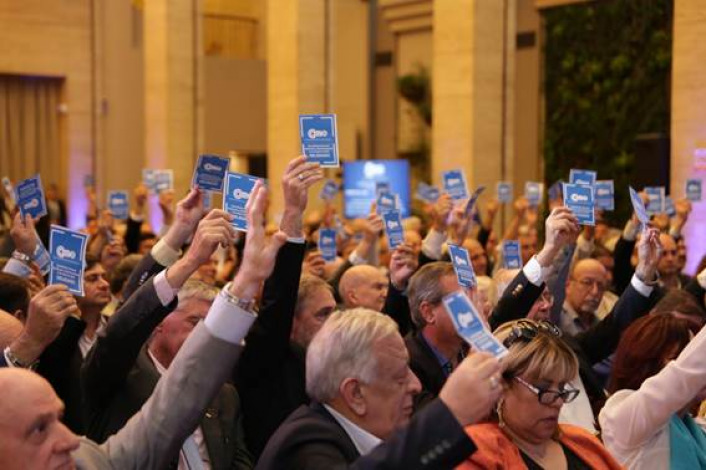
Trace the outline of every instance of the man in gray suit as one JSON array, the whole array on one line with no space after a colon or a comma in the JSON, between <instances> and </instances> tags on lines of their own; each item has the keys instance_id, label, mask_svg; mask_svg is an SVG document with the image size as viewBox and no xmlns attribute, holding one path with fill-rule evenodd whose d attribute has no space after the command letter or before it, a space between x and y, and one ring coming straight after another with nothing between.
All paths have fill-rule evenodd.
<instances>
[{"instance_id":1,"label":"man in gray suit","mask_svg":"<svg viewBox=\"0 0 706 470\"><path fill-rule=\"evenodd\" d=\"M140 412L133 416L123 428L100 446L93 441L75 436L59 421L63 405L45 380L29 371L0 368L0 388L3 392L3 399L0 403L0 467L9 470L17 468L154 469L164 468L198 424L206 407L221 387L237 361L242 341L255 319L250 309L261 284L271 273L278 250L287 238L279 231L267 243L262 225L267 195L266 188L258 182L252 192L248 206L249 229L241 267L233 282L223 289L214 302L205 321L199 323L185 342L171 365Z\"/></svg>"}]
</instances>

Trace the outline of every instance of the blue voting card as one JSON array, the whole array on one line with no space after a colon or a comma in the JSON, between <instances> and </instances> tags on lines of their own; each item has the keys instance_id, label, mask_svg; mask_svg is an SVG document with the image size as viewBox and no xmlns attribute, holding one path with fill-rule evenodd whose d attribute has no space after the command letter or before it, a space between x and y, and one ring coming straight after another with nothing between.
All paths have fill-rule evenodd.
<instances>
[{"instance_id":1,"label":"blue voting card","mask_svg":"<svg viewBox=\"0 0 706 470\"><path fill-rule=\"evenodd\" d=\"M17 184L15 191L16 199L22 218L24 218L26 214L30 214L34 218L42 217L47 214L47 210L44 192L39 174L24 180Z\"/></svg>"},{"instance_id":2,"label":"blue voting card","mask_svg":"<svg viewBox=\"0 0 706 470\"><path fill-rule=\"evenodd\" d=\"M669 196L666 196L665 201L665 213L670 217L672 217L676 215L676 210L673 199Z\"/></svg>"},{"instance_id":3,"label":"blue voting card","mask_svg":"<svg viewBox=\"0 0 706 470\"><path fill-rule=\"evenodd\" d=\"M686 187L685 191L686 197L689 201L694 202L701 202L702 198L702 180L698 179L688 179L686 182Z\"/></svg>"},{"instance_id":4,"label":"blue voting card","mask_svg":"<svg viewBox=\"0 0 706 470\"><path fill-rule=\"evenodd\" d=\"M95 181L94 176L89 174L90 175L84 175L83 182L84 189L85 188L91 188L95 186Z\"/></svg>"},{"instance_id":5,"label":"blue voting card","mask_svg":"<svg viewBox=\"0 0 706 470\"><path fill-rule=\"evenodd\" d=\"M595 225L595 215L593 187L579 184L571 184L563 183L563 199L564 205L572 211L578 220L579 224L584 225Z\"/></svg>"},{"instance_id":6,"label":"blue voting card","mask_svg":"<svg viewBox=\"0 0 706 470\"><path fill-rule=\"evenodd\" d=\"M394 250L400 245L404 243L404 234L400 212L398 210L394 210L383 213L382 216L384 223L385 232L387 236L390 250Z\"/></svg>"},{"instance_id":7,"label":"blue voting card","mask_svg":"<svg viewBox=\"0 0 706 470\"><path fill-rule=\"evenodd\" d=\"M423 182L419 182L417 188L415 195L416 198L426 203L432 204L436 202L440 196L440 192L438 188Z\"/></svg>"},{"instance_id":8,"label":"blue voting card","mask_svg":"<svg viewBox=\"0 0 706 470\"><path fill-rule=\"evenodd\" d=\"M323 259L327 262L331 262L335 260L337 255L336 238L337 233L335 229L321 228L319 232L318 248L322 255Z\"/></svg>"},{"instance_id":9,"label":"blue voting card","mask_svg":"<svg viewBox=\"0 0 706 470\"><path fill-rule=\"evenodd\" d=\"M174 189L173 176L173 170L155 170L155 178L154 187L156 192L159 193L163 191L172 190Z\"/></svg>"},{"instance_id":10,"label":"blue voting card","mask_svg":"<svg viewBox=\"0 0 706 470\"><path fill-rule=\"evenodd\" d=\"M323 167L336 167L340 166L338 148L336 114L314 114L312 115L300 115L299 118L302 152L306 157L308 161L317 162Z\"/></svg>"},{"instance_id":11,"label":"blue voting card","mask_svg":"<svg viewBox=\"0 0 706 470\"><path fill-rule=\"evenodd\" d=\"M223 210L234 216L232 223L235 229L241 231L247 231L248 227L246 207L251 192L259 178L248 175L228 172L226 176L226 181L223 202Z\"/></svg>"},{"instance_id":12,"label":"blue voting card","mask_svg":"<svg viewBox=\"0 0 706 470\"><path fill-rule=\"evenodd\" d=\"M595 205L597 209L612 211L614 210L614 184L613 180L597 180L594 189L594 193Z\"/></svg>"},{"instance_id":13,"label":"blue voting card","mask_svg":"<svg viewBox=\"0 0 706 470\"><path fill-rule=\"evenodd\" d=\"M504 204L511 203L513 198L513 188L512 184L508 182L501 181L497 183L496 193L497 191L497 198L499 202Z\"/></svg>"},{"instance_id":14,"label":"blue voting card","mask_svg":"<svg viewBox=\"0 0 706 470\"><path fill-rule=\"evenodd\" d=\"M657 186L655 187L645 187L644 190L648 197L648 202L646 206L647 214L652 215L665 212L665 188L662 186Z\"/></svg>"},{"instance_id":15,"label":"blue voting card","mask_svg":"<svg viewBox=\"0 0 706 470\"><path fill-rule=\"evenodd\" d=\"M108 191L108 208L111 212L114 218L120 220L127 220L129 213L129 208L128 191Z\"/></svg>"},{"instance_id":16,"label":"blue voting card","mask_svg":"<svg viewBox=\"0 0 706 470\"><path fill-rule=\"evenodd\" d=\"M376 209L378 214L382 214L391 211L396 210L397 208L395 195L389 192L383 192L378 195L376 202Z\"/></svg>"},{"instance_id":17,"label":"blue voting card","mask_svg":"<svg viewBox=\"0 0 706 470\"><path fill-rule=\"evenodd\" d=\"M464 248L456 245L449 244L448 247L451 260L460 286L468 288L472 288L477 285L477 281L470 259L468 251Z\"/></svg>"},{"instance_id":18,"label":"blue voting card","mask_svg":"<svg viewBox=\"0 0 706 470\"><path fill-rule=\"evenodd\" d=\"M563 183L560 179L550 186L548 190L548 198L551 200L561 200L563 197Z\"/></svg>"},{"instance_id":19,"label":"blue voting card","mask_svg":"<svg viewBox=\"0 0 706 470\"><path fill-rule=\"evenodd\" d=\"M466 207L464 211L466 217L470 217L472 214L477 201L480 195L485 190L485 186L479 186L473 193L469 199L467 203Z\"/></svg>"},{"instance_id":20,"label":"blue voting card","mask_svg":"<svg viewBox=\"0 0 706 470\"><path fill-rule=\"evenodd\" d=\"M11 181L8 177L3 177L2 180L2 184L7 195L11 200L14 203L16 203L16 197L14 188Z\"/></svg>"},{"instance_id":21,"label":"blue voting card","mask_svg":"<svg viewBox=\"0 0 706 470\"><path fill-rule=\"evenodd\" d=\"M578 169L570 169L570 183L583 185L594 186L597 179L597 174L595 171Z\"/></svg>"},{"instance_id":22,"label":"blue voting card","mask_svg":"<svg viewBox=\"0 0 706 470\"><path fill-rule=\"evenodd\" d=\"M444 191L455 201L466 199L469 197L468 188L463 170L450 170L442 173Z\"/></svg>"},{"instance_id":23,"label":"blue voting card","mask_svg":"<svg viewBox=\"0 0 706 470\"><path fill-rule=\"evenodd\" d=\"M202 194L203 208L205 212L209 212L212 207L213 201L213 193L210 191L202 191L201 194Z\"/></svg>"},{"instance_id":24,"label":"blue voting card","mask_svg":"<svg viewBox=\"0 0 706 470\"><path fill-rule=\"evenodd\" d=\"M83 277L84 271L87 240L88 236L82 233L70 230L64 227L52 225L50 231L50 251L51 267L49 280L49 284L65 284L70 292L79 296L83 296Z\"/></svg>"},{"instance_id":25,"label":"blue voting card","mask_svg":"<svg viewBox=\"0 0 706 470\"><path fill-rule=\"evenodd\" d=\"M633 206L634 211L639 221L645 226L649 223L649 216L643 203L642 199L638 193L631 187L629 187L630 198Z\"/></svg>"},{"instance_id":26,"label":"blue voting card","mask_svg":"<svg viewBox=\"0 0 706 470\"><path fill-rule=\"evenodd\" d=\"M203 191L221 192L223 189L223 184L226 172L228 171L230 164L230 158L213 155L205 154L199 156L192 179L191 188L197 187Z\"/></svg>"},{"instance_id":27,"label":"blue voting card","mask_svg":"<svg viewBox=\"0 0 706 470\"><path fill-rule=\"evenodd\" d=\"M156 170L152 169L142 169L142 183L148 188L149 192L154 193L156 192Z\"/></svg>"},{"instance_id":28,"label":"blue voting card","mask_svg":"<svg viewBox=\"0 0 706 470\"><path fill-rule=\"evenodd\" d=\"M328 179L325 183L320 193L320 198L323 200L330 201L336 196L339 191L339 186L334 180Z\"/></svg>"},{"instance_id":29,"label":"blue voting card","mask_svg":"<svg viewBox=\"0 0 706 470\"><path fill-rule=\"evenodd\" d=\"M502 244L503 266L506 269L518 269L522 268L522 260L520 250L520 246L519 241L515 240L505 240Z\"/></svg>"},{"instance_id":30,"label":"blue voting card","mask_svg":"<svg viewBox=\"0 0 706 470\"><path fill-rule=\"evenodd\" d=\"M443 297L443 303L446 310L450 316L459 336L465 340L475 351L489 353L498 358L504 357L508 352L501 342L493 336L473 304L463 292L457 291Z\"/></svg>"},{"instance_id":31,"label":"blue voting card","mask_svg":"<svg viewBox=\"0 0 706 470\"><path fill-rule=\"evenodd\" d=\"M391 185L389 181L376 181L375 184L375 194L377 198L381 193L387 193L392 192L391 189Z\"/></svg>"},{"instance_id":32,"label":"blue voting card","mask_svg":"<svg viewBox=\"0 0 706 470\"><path fill-rule=\"evenodd\" d=\"M32 256L33 261L38 265L40 272L42 276L46 276L50 271L51 261L49 253L41 240L37 234L36 239L37 241L34 252Z\"/></svg>"},{"instance_id":33,"label":"blue voting card","mask_svg":"<svg viewBox=\"0 0 706 470\"><path fill-rule=\"evenodd\" d=\"M541 202L542 198L542 184L538 182L525 182L525 196L530 206L535 207L539 206Z\"/></svg>"}]
</instances>

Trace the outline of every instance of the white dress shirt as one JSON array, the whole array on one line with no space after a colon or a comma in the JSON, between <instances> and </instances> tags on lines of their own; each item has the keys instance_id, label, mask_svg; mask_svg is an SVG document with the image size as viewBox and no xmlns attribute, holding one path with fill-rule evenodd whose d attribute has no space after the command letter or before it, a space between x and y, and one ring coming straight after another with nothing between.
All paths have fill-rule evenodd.
<instances>
[{"instance_id":1,"label":"white dress shirt","mask_svg":"<svg viewBox=\"0 0 706 470\"><path fill-rule=\"evenodd\" d=\"M382 440L356 425L334 409L328 405L324 404L325 409L329 412L344 430L353 442L360 455L362 456L366 455L382 442Z\"/></svg>"}]
</instances>

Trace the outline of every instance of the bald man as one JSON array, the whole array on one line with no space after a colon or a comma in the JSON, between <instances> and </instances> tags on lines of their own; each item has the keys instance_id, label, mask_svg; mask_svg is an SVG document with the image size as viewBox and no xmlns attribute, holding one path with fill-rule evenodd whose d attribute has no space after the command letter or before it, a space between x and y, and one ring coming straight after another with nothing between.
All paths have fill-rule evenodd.
<instances>
[{"instance_id":1,"label":"bald man","mask_svg":"<svg viewBox=\"0 0 706 470\"><path fill-rule=\"evenodd\" d=\"M609 282L608 274L603 264L596 260L591 258L578 261L573 267L566 288L566 297L562 311L560 328L567 334L574 335L585 331L599 322L597 311Z\"/></svg>"},{"instance_id":2,"label":"bald man","mask_svg":"<svg viewBox=\"0 0 706 470\"><path fill-rule=\"evenodd\" d=\"M378 312L382 311L388 291L388 286L389 282L386 276L377 268L369 265L359 265L352 267L345 272L341 278L339 285L339 293L345 308L348 309L359 307L367 308Z\"/></svg>"}]
</instances>

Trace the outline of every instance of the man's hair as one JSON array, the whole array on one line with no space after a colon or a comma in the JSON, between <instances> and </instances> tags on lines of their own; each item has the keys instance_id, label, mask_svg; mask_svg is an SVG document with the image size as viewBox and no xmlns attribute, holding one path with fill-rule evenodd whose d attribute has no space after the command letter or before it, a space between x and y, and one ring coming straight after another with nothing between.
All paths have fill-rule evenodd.
<instances>
[{"instance_id":1,"label":"man's hair","mask_svg":"<svg viewBox=\"0 0 706 470\"><path fill-rule=\"evenodd\" d=\"M695 317L701 320L706 320L706 310L700 305L692 294L680 289L672 289L663 297L657 303L654 307L651 313L656 314L667 314L678 313L690 316Z\"/></svg>"},{"instance_id":2,"label":"man's hair","mask_svg":"<svg viewBox=\"0 0 706 470\"><path fill-rule=\"evenodd\" d=\"M85 269L86 271L91 269L101 262L99 257L89 253L86 254L84 270Z\"/></svg>"},{"instance_id":3,"label":"man's hair","mask_svg":"<svg viewBox=\"0 0 706 470\"><path fill-rule=\"evenodd\" d=\"M142 259L142 255L136 254L131 254L122 259L115 268L110 275L110 290L113 295L116 295L121 292L125 284L129 278L132 272Z\"/></svg>"},{"instance_id":4,"label":"man's hair","mask_svg":"<svg viewBox=\"0 0 706 470\"><path fill-rule=\"evenodd\" d=\"M296 306L294 312L297 316L301 311L307 298L320 289L329 290L333 295L334 291L331 285L326 281L316 276L306 274L302 274L300 280L298 290Z\"/></svg>"},{"instance_id":5,"label":"man's hair","mask_svg":"<svg viewBox=\"0 0 706 470\"><path fill-rule=\"evenodd\" d=\"M453 265L448 262L434 262L425 265L420 269L410 278L407 293L412 321L419 330L427 324L421 313L420 306L425 300L431 304L437 304L442 301L443 295L441 284L441 277L449 275L454 275Z\"/></svg>"},{"instance_id":6,"label":"man's hair","mask_svg":"<svg viewBox=\"0 0 706 470\"><path fill-rule=\"evenodd\" d=\"M364 308L356 308L332 313L308 346L306 358L306 390L311 399L324 403L328 402L338 394L340 385L346 378L356 378L367 383L373 382L377 374L377 361L374 347L376 342L395 334L399 334L397 324L389 316Z\"/></svg>"},{"instance_id":7,"label":"man's hair","mask_svg":"<svg viewBox=\"0 0 706 470\"><path fill-rule=\"evenodd\" d=\"M28 282L24 279L7 273L0 272L0 309L13 314L18 310L24 313L28 310L30 298Z\"/></svg>"},{"instance_id":8,"label":"man's hair","mask_svg":"<svg viewBox=\"0 0 706 470\"><path fill-rule=\"evenodd\" d=\"M219 293L219 289L204 282L198 280L190 279L181 288L178 293L178 300L180 304L189 300L200 300L208 302L213 302Z\"/></svg>"}]
</instances>

